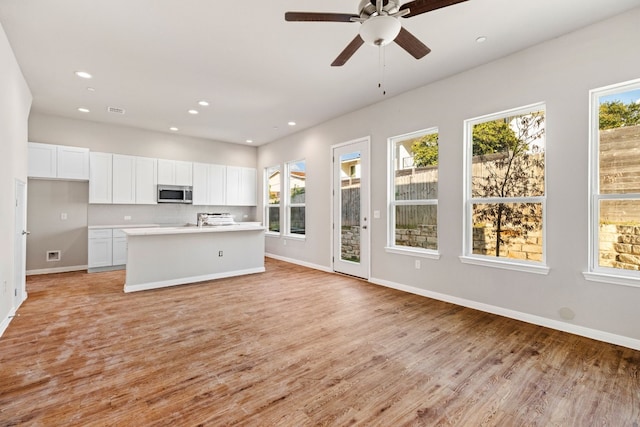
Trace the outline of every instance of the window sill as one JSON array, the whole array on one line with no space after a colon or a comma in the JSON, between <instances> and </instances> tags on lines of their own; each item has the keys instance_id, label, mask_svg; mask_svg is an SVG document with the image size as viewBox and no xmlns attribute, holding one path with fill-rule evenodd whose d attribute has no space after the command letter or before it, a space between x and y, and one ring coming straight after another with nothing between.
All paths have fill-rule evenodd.
<instances>
[{"instance_id":1,"label":"window sill","mask_svg":"<svg viewBox=\"0 0 640 427\"><path fill-rule=\"evenodd\" d=\"M267 231L265 233L266 238L267 237L277 238L281 237L281 234L279 232Z\"/></svg>"},{"instance_id":2,"label":"window sill","mask_svg":"<svg viewBox=\"0 0 640 427\"><path fill-rule=\"evenodd\" d=\"M431 259L440 259L440 253L436 251L424 250L419 249L406 247L408 248L393 246L395 247L385 247L385 251L388 253L392 253L402 255L426 258Z\"/></svg>"},{"instance_id":3,"label":"window sill","mask_svg":"<svg viewBox=\"0 0 640 427\"><path fill-rule=\"evenodd\" d=\"M460 256L459 258L462 263L476 265L484 266L503 269L531 273L547 275L551 269L545 265L522 262L518 262L511 260L504 260L493 257L465 256Z\"/></svg>"},{"instance_id":4,"label":"window sill","mask_svg":"<svg viewBox=\"0 0 640 427\"><path fill-rule=\"evenodd\" d=\"M586 280L604 283L611 284L634 287L640 287L640 278L636 278L622 275L618 275L606 273L594 272L583 272L583 275Z\"/></svg>"}]
</instances>

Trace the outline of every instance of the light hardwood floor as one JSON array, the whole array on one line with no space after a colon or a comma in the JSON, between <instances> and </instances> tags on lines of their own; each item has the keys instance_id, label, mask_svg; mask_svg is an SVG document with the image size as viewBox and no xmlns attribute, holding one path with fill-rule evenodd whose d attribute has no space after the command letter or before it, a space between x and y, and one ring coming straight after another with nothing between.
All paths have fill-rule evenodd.
<instances>
[{"instance_id":1,"label":"light hardwood floor","mask_svg":"<svg viewBox=\"0 0 640 427\"><path fill-rule=\"evenodd\" d=\"M366 282L267 259L267 273L131 294L123 294L124 272L86 274L82 272L27 277L28 298L0 341L0 426L26 425L49 426L222 426L226 425L263 426L359 425L363 426L442 425L467 426L493 425L510 426L637 426L640 421L640 352L373 285Z\"/></svg>"}]
</instances>

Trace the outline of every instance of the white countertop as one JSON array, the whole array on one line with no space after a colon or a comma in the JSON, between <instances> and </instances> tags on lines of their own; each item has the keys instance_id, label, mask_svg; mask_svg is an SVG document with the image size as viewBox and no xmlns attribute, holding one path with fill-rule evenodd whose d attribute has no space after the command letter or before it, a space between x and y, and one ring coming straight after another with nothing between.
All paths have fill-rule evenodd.
<instances>
[{"instance_id":1,"label":"white countertop","mask_svg":"<svg viewBox=\"0 0 640 427\"><path fill-rule=\"evenodd\" d=\"M264 227L255 223L239 223L234 225L214 226L206 226L200 227L189 225L191 226L163 227L149 227L123 228L122 230L126 235L131 236L157 235L178 234L212 233L243 231L265 231Z\"/></svg>"}]
</instances>

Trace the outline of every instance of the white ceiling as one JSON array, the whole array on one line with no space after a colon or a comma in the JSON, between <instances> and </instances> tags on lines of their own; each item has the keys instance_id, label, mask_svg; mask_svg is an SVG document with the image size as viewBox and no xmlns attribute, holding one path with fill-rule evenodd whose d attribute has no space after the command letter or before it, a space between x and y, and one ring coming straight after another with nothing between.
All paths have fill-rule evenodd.
<instances>
[{"instance_id":1,"label":"white ceiling","mask_svg":"<svg viewBox=\"0 0 640 427\"><path fill-rule=\"evenodd\" d=\"M359 23L284 22L285 11L307 11L357 13L358 0L279 0L259 1L167 0L0 0L0 20L34 97L32 111L169 132L169 126L178 126L180 134L242 144L249 138L257 146L346 113L553 38L639 6L640 0L472 0L407 19L401 18L402 25L432 49L432 53L417 61L394 43L385 48L384 96L378 86L381 74L379 48L363 45L343 68L329 65L358 32ZM75 70L86 70L94 76L90 81L74 76ZM125 116L107 112L107 106L125 109ZM193 117L186 111L196 107L201 113ZM198 100L209 100L210 107L199 107ZM76 111L80 106L91 109L90 114ZM487 41L478 45L476 37L487 36ZM298 122L296 127L287 126L288 121Z\"/></svg>"}]
</instances>

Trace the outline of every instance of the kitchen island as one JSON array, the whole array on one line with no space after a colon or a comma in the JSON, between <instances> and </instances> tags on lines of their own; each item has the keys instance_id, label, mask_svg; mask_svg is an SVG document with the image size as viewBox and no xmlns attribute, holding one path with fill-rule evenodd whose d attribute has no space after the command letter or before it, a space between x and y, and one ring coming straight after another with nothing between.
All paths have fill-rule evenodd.
<instances>
[{"instance_id":1,"label":"kitchen island","mask_svg":"<svg viewBox=\"0 0 640 427\"><path fill-rule=\"evenodd\" d=\"M214 226L197 226L138 228L122 229L127 236L127 253L126 276L124 292L132 292L185 284L241 275L264 272L264 226L238 223L234 225Z\"/></svg>"}]
</instances>

